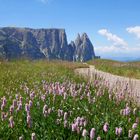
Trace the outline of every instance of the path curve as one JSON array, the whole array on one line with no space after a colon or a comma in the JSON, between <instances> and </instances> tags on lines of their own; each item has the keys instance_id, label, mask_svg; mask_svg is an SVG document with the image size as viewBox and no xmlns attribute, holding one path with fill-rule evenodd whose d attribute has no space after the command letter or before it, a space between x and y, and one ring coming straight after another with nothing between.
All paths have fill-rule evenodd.
<instances>
[{"instance_id":1,"label":"path curve","mask_svg":"<svg viewBox=\"0 0 140 140\"><path fill-rule=\"evenodd\" d=\"M75 70L75 73L84 76L84 77L89 79L90 81L94 80L95 76L103 78L105 81L109 83L109 88L116 88L121 91L124 88L128 85L130 93L129 93L132 98L138 103L140 103L140 80L135 79L131 79L126 77L114 75L109 73L98 70L92 65L89 65L89 68L79 68Z\"/></svg>"}]
</instances>

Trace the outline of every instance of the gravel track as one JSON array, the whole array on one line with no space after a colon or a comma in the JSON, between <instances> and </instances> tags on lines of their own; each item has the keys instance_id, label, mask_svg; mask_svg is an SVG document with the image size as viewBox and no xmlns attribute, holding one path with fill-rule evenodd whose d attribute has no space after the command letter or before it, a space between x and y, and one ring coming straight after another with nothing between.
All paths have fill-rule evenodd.
<instances>
[{"instance_id":1,"label":"gravel track","mask_svg":"<svg viewBox=\"0 0 140 140\"><path fill-rule=\"evenodd\" d=\"M126 88L126 85L129 91L129 96L133 98L135 102L140 103L140 80L127 78L128 77L119 76L115 75L105 72L95 69L95 67L91 65L89 65L89 68L80 68L75 70L75 73L83 76L92 82L95 78L95 76L98 77L102 78L104 81L108 83L108 87L111 89L115 88L116 89L118 90L115 92L122 92L122 89Z\"/></svg>"}]
</instances>

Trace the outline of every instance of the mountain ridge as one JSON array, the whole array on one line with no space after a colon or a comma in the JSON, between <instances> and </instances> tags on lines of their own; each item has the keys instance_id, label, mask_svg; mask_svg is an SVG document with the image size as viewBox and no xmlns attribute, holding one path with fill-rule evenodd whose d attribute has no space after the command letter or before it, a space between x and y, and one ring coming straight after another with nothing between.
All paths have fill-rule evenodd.
<instances>
[{"instance_id":1,"label":"mountain ridge","mask_svg":"<svg viewBox=\"0 0 140 140\"><path fill-rule=\"evenodd\" d=\"M25 57L33 59L41 59L45 58L50 59L58 59L72 61L87 61L95 58L95 55L94 48L87 34L86 33L82 33L81 37L79 33L78 36L75 41L71 41L71 43L68 43L66 34L65 29L53 28L52 28L47 29L43 28L36 29L24 27L26 28L14 27L1 27L0 30L0 58L9 59L11 59Z\"/></svg>"}]
</instances>

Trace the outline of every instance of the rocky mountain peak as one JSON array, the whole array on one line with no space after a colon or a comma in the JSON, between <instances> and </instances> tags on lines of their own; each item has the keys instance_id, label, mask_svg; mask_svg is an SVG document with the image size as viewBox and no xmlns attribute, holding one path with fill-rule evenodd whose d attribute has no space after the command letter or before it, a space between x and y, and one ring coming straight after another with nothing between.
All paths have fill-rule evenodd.
<instances>
[{"instance_id":1,"label":"rocky mountain peak","mask_svg":"<svg viewBox=\"0 0 140 140\"><path fill-rule=\"evenodd\" d=\"M95 56L94 50L93 46L86 33L84 33L81 37L79 33L75 41L71 41L69 45L67 41L67 36L64 29L41 29L21 28L10 27L6 27L4 28L0 28L0 57L4 58L9 59L24 57L35 59L45 58L50 59L59 59L71 61L86 61L94 58Z\"/></svg>"}]
</instances>

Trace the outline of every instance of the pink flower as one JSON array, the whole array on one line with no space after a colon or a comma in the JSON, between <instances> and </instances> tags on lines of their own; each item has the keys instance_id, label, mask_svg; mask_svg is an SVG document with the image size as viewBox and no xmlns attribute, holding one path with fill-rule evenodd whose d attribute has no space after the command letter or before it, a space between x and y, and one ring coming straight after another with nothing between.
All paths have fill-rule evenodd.
<instances>
[{"instance_id":1,"label":"pink flower","mask_svg":"<svg viewBox=\"0 0 140 140\"><path fill-rule=\"evenodd\" d=\"M9 127L13 128L14 126L13 116L12 115L9 119Z\"/></svg>"},{"instance_id":2,"label":"pink flower","mask_svg":"<svg viewBox=\"0 0 140 140\"><path fill-rule=\"evenodd\" d=\"M63 116L63 110L58 109L58 117L59 117Z\"/></svg>"},{"instance_id":3,"label":"pink flower","mask_svg":"<svg viewBox=\"0 0 140 140\"><path fill-rule=\"evenodd\" d=\"M48 113L48 106L46 105L44 105L43 110L44 117L47 117Z\"/></svg>"},{"instance_id":4,"label":"pink flower","mask_svg":"<svg viewBox=\"0 0 140 140\"><path fill-rule=\"evenodd\" d=\"M48 110L48 114L49 114L53 111L52 110L50 107Z\"/></svg>"},{"instance_id":5,"label":"pink flower","mask_svg":"<svg viewBox=\"0 0 140 140\"><path fill-rule=\"evenodd\" d=\"M5 117L5 113L3 112L2 111L1 116L2 121L4 121Z\"/></svg>"},{"instance_id":6,"label":"pink flower","mask_svg":"<svg viewBox=\"0 0 140 140\"><path fill-rule=\"evenodd\" d=\"M10 115L12 115L14 111L14 107L15 106L11 105L9 111L10 111Z\"/></svg>"},{"instance_id":7,"label":"pink flower","mask_svg":"<svg viewBox=\"0 0 140 140\"><path fill-rule=\"evenodd\" d=\"M36 134L34 133L32 133L31 140L35 140L36 138Z\"/></svg>"},{"instance_id":8,"label":"pink flower","mask_svg":"<svg viewBox=\"0 0 140 140\"><path fill-rule=\"evenodd\" d=\"M136 129L138 125L137 123L134 123L132 126L133 129Z\"/></svg>"},{"instance_id":9,"label":"pink flower","mask_svg":"<svg viewBox=\"0 0 140 140\"><path fill-rule=\"evenodd\" d=\"M131 109L127 106L123 111L123 115L126 116L130 114L131 113Z\"/></svg>"},{"instance_id":10,"label":"pink flower","mask_svg":"<svg viewBox=\"0 0 140 140\"><path fill-rule=\"evenodd\" d=\"M33 103L30 99L29 101L29 107L31 108L33 104Z\"/></svg>"},{"instance_id":11,"label":"pink flower","mask_svg":"<svg viewBox=\"0 0 140 140\"><path fill-rule=\"evenodd\" d=\"M66 128L68 123L67 120L64 120L64 128Z\"/></svg>"},{"instance_id":12,"label":"pink flower","mask_svg":"<svg viewBox=\"0 0 140 140\"><path fill-rule=\"evenodd\" d=\"M30 111L30 107L28 103L26 103L25 106L25 111L28 112Z\"/></svg>"},{"instance_id":13,"label":"pink flower","mask_svg":"<svg viewBox=\"0 0 140 140\"><path fill-rule=\"evenodd\" d=\"M135 134L133 138L133 140L138 140L139 138L138 134Z\"/></svg>"},{"instance_id":14,"label":"pink flower","mask_svg":"<svg viewBox=\"0 0 140 140\"><path fill-rule=\"evenodd\" d=\"M90 140L94 139L95 135L95 128L92 128L90 132Z\"/></svg>"},{"instance_id":15,"label":"pink flower","mask_svg":"<svg viewBox=\"0 0 140 140\"><path fill-rule=\"evenodd\" d=\"M87 124L87 120L86 121L85 119L83 124L85 128Z\"/></svg>"},{"instance_id":16,"label":"pink flower","mask_svg":"<svg viewBox=\"0 0 140 140\"><path fill-rule=\"evenodd\" d=\"M31 126L31 116L29 115L27 115L27 124L30 129Z\"/></svg>"},{"instance_id":17,"label":"pink flower","mask_svg":"<svg viewBox=\"0 0 140 140\"><path fill-rule=\"evenodd\" d=\"M77 134L80 134L80 127L78 125L76 129Z\"/></svg>"},{"instance_id":18,"label":"pink flower","mask_svg":"<svg viewBox=\"0 0 140 140\"><path fill-rule=\"evenodd\" d=\"M116 135L120 136L122 133L122 129L123 128L119 127L120 128L116 127L116 132L115 130Z\"/></svg>"},{"instance_id":19,"label":"pink flower","mask_svg":"<svg viewBox=\"0 0 140 140\"><path fill-rule=\"evenodd\" d=\"M68 114L66 111L64 114L64 120L67 120Z\"/></svg>"},{"instance_id":20,"label":"pink flower","mask_svg":"<svg viewBox=\"0 0 140 140\"><path fill-rule=\"evenodd\" d=\"M5 107L7 101L5 97L5 95L2 99L2 103Z\"/></svg>"},{"instance_id":21,"label":"pink flower","mask_svg":"<svg viewBox=\"0 0 140 140\"><path fill-rule=\"evenodd\" d=\"M101 137L99 136L98 135L97 140L101 140Z\"/></svg>"},{"instance_id":22,"label":"pink flower","mask_svg":"<svg viewBox=\"0 0 140 140\"><path fill-rule=\"evenodd\" d=\"M139 118L137 116L136 121L136 123L139 123Z\"/></svg>"},{"instance_id":23,"label":"pink flower","mask_svg":"<svg viewBox=\"0 0 140 140\"><path fill-rule=\"evenodd\" d=\"M106 122L103 127L104 132L108 132L109 126L108 122L107 124Z\"/></svg>"},{"instance_id":24,"label":"pink flower","mask_svg":"<svg viewBox=\"0 0 140 140\"><path fill-rule=\"evenodd\" d=\"M73 123L72 126L72 130L73 132L77 130L78 125L75 123Z\"/></svg>"},{"instance_id":25,"label":"pink flower","mask_svg":"<svg viewBox=\"0 0 140 140\"><path fill-rule=\"evenodd\" d=\"M22 102L22 98L23 99L21 95L19 100L21 101L19 102Z\"/></svg>"},{"instance_id":26,"label":"pink flower","mask_svg":"<svg viewBox=\"0 0 140 140\"><path fill-rule=\"evenodd\" d=\"M18 101L18 97L19 97L17 93L15 96Z\"/></svg>"},{"instance_id":27,"label":"pink flower","mask_svg":"<svg viewBox=\"0 0 140 140\"><path fill-rule=\"evenodd\" d=\"M13 103L13 104L14 109L17 105L17 102L14 98Z\"/></svg>"},{"instance_id":28,"label":"pink flower","mask_svg":"<svg viewBox=\"0 0 140 140\"><path fill-rule=\"evenodd\" d=\"M1 118L3 122L6 118L7 118L8 114L9 113L1 112Z\"/></svg>"},{"instance_id":29,"label":"pink flower","mask_svg":"<svg viewBox=\"0 0 140 140\"><path fill-rule=\"evenodd\" d=\"M82 133L82 136L85 137L86 137L88 133L86 129L84 129Z\"/></svg>"},{"instance_id":30,"label":"pink flower","mask_svg":"<svg viewBox=\"0 0 140 140\"><path fill-rule=\"evenodd\" d=\"M20 103L19 102L18 107L16 111L18 111L22 109L22 103Z\"/></svg>"}]
</instances>

